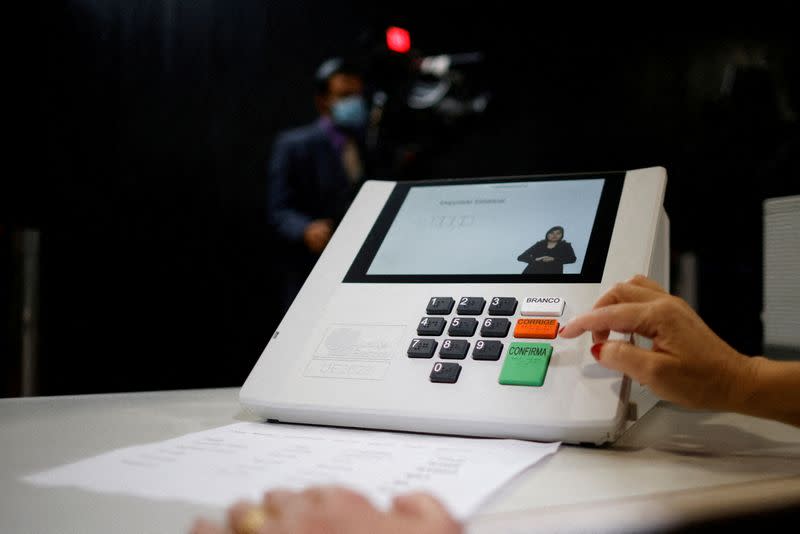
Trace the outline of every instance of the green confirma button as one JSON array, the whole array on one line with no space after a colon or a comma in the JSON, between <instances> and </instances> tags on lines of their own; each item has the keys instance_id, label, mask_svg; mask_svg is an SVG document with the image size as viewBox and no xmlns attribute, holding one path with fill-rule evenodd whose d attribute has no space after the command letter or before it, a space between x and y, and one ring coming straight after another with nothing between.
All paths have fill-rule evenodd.
<instances>
[{"instance_id":1,"label":"green confirma button","mask_svg":"<svg viewBox=\"0 0 800 534\"><path fill-rule=\"evenodd\" d=\"M552 346L544 343L511 342L499 378L499 383L505 385L542 386L544 381L552 352Z\"/></svg>"}]
</instances>

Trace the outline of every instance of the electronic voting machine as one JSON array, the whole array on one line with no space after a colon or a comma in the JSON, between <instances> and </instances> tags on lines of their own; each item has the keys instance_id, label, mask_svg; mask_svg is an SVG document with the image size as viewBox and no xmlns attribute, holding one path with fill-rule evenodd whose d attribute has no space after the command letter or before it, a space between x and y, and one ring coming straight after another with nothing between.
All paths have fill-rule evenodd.
<instances>
[{"instance_id":1,"label":"electronic voting machine","mask_svg":"<svg viewBox=\"0 0 800 534\"><path fill-rule=\"evenodd\" d=\"M266 419L287 422L444 434L600 444L610 442L656 403L655 397L627 377L599 366L590 354L591 338L589 332L575 339L558 339L560 325L588 309L615 283L643 273L668 287L668 220L663 208L667 172L660 167L620 172L406 182L366 181L241 389L240 404ZM625 339L624 334L612 333L612 338Z\"/></svg>"}]
</instances>

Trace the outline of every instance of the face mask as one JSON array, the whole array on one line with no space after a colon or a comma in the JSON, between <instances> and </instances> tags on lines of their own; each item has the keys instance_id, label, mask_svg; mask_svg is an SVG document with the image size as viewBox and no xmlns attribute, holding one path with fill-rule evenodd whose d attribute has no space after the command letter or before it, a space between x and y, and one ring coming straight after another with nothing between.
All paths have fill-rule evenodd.
<instances>
[{"instance_id":1,"label":"face mask","mask_svg":"<svg viewBox=\"0 0 800 534\"><path fill-rule=\"evenodd\" d=\"M362 128L367 124L368 113L365 101L363 97L358 95L355 95L341 99L333 105L331 112L333 122L338 126L346 129L357 130Z\"/></svg>"}]
</instances>

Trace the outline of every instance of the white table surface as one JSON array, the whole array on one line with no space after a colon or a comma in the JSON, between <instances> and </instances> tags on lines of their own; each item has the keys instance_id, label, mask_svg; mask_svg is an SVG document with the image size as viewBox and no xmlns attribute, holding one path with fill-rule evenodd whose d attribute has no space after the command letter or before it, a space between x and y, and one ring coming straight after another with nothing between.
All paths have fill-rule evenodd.
<instances>
[{"instance_id":1,"label":"white table surface","mask_svg":"<svg viewBox=\"0 0 800 534\"><path fill-rule=\"evenodd\" d=\"M516 478L489 501L467 527L470 532L603 532L648 531L671 528L685 521L800 504L800 429L783 424L734 414L689 411L661 403L611 447L589 448L565 445L554 455ZM0 399L0 533L185 533L196 516L220 519L225 510L180 502L163 502L134 497L94 493L70 488L41 488L19 481L22 476L119 448L162 440L239 421L257 420L238 406L237 388L77 396Z\"/></svg>"}]
</instances>

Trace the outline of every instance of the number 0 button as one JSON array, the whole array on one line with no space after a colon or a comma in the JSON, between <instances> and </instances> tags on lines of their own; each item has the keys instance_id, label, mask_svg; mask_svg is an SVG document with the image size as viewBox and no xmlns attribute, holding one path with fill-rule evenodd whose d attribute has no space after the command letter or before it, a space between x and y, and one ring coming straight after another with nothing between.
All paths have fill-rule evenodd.
<instances>
[{"instance_id":1,"label":"number 0 button","mask_svg":"<svg viewBox=\"0 0 800 534\"><path fill-rule=\"evenodd\" d=\"M442 383L455 383L460 375L461 367L459 364L450 362L438 362L434 364L430 377L431 382Z\"/></svg>"}]
</instances>

